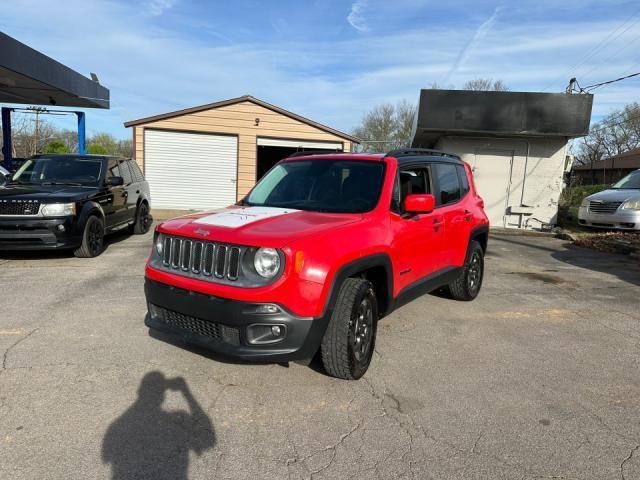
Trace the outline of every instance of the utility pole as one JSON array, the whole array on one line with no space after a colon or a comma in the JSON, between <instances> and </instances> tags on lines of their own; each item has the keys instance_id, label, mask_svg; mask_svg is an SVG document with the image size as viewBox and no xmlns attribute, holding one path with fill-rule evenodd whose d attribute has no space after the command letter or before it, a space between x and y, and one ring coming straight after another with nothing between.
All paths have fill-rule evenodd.
<instances>
[{"instance_id":1,"label":"utility pole","mask_svg":"<svg viewBox=\"0 0 640 480\"><path fill-rule=\"evenodd\" d=\"M35 156L38 152L39 130L40 126L39 115L48 111L45 107L40 107L32 106L32 107L27 108L35 113L35 127L34 142L33 151L30 153Z\"/></svg>"}]
</instances>

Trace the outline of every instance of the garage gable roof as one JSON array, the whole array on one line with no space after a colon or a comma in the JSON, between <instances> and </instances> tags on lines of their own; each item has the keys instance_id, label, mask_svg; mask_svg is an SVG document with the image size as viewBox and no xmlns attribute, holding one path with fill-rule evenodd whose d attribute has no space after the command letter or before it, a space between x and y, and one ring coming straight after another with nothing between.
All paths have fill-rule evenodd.
<instances>
[{"instance_id":1,"label":"garage gable roof","mask_svg":"<svg viewBox=\"0 0 640 480\"><path fill-rule=\"evenodd\" d=\"M249 95L243 96L221 101L189 108L166 113L134 120L124 123L124 127L130 127L189 114L248 101L273 111L337 136L359 144L360 140L358 138L316 122L304 117Z\"/></svg>"}]
</instances>

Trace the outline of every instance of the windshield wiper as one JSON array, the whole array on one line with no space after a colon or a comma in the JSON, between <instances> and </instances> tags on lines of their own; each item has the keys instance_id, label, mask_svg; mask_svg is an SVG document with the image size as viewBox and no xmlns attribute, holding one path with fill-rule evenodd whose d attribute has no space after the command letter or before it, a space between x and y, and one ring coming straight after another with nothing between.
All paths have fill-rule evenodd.
<instances>
[{"instance_id":1,"label":"windshield wiper","mask_svg":"<svg viewBox=\"0 0 640 480\"><path fill-rule=\"evenodd\" d=\"M42 185L58 185L77 186L84 186L80 183L70 182L60 182L52 181L48 181L46 182L42 182Z\"/></svg>"}]
</instances>

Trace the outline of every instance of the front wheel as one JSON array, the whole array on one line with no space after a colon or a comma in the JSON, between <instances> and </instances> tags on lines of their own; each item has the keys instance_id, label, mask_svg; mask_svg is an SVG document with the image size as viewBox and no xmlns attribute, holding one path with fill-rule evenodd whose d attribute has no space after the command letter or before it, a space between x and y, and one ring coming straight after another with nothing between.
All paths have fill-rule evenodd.
<instances>
[{"instance_id":1,"label":"front wheel","mask_svg":"<svg viewBox=\"0 0 640 480\"><path fill-rule=\"evenodd\" d=\"M470 301L476 298L482 285L484 270L484 252L480 244L476 241L472 240L469 245L463 270L459 277L448 285L449 292L455 300Z\"/></svg>"},{"instance_id":2,"label":"front wheel","mask_svg":"<svg viewBox=\"0 0 640 480\"><path fill-rule=\"evenodd\" d=\"M92 216L87 219L83 234L82 243L80 247L74 251L74 256L81 258L90 258L95 257L101 254L104 248L104 222L99 218L95 216Z\"/></svg>"},{"instance_id":3,"label":"front wheel","mask_svg":"<svg viewBox=\"0 0 640 480\"><path fill-rule=\"evenodd\" d=\"M322 341L321 350L323 365L329 375L343 379L356 380L363 376L369 367L374 350L378 315L376 295L371 282L360 278L348 278L342 285L338 295L337 301Z\"/></svg>"}]
</instances>

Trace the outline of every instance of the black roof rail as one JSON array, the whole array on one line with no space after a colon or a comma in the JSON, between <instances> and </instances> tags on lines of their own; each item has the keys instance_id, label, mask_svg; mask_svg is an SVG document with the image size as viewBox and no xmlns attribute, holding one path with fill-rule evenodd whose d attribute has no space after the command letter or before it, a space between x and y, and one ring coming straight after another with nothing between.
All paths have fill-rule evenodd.
<instances>
[{"instance_id":1,"label":"black roof rail","mask_svg":"<svg viewBox=\"0 0 640 480\"><path fill-rule=\"evenodd\" d=\"M459 160L461 160L459 156L457 155L438 150L422 148L406 148L402 149L396 149L389 152L384 156L389 156L397 158L411 156L422 156L426 155L433 156L438 156L447 157Z\"/></svg>"},{"instance_id":2,"label":"black roof rail","mask_svg":"<svg viewBox=\"0 0 640 480\"><path fill-rule=\"evenodd\" d=\"M342 150L309 150L307 151L301 151L295 152L286 157L287 158L291 158L310 155L321 155L326 154L331 155L339 153L346 153Z\"/></svg>"}]
</instances>

